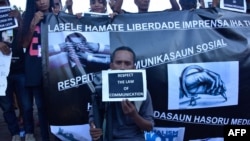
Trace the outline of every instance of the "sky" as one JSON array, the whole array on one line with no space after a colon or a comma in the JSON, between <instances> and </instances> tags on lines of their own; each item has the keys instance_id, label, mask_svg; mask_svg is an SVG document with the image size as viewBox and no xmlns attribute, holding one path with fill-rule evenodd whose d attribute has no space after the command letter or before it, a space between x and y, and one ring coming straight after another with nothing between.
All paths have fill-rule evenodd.
<instances>
[{"instance_id":1,"label":"sky","mask_svg":"<svg viewBox=\"0 0 250 141\"><path fill-rule=\"evenodd\" d=\"M149 11L160 11L162 10L171 8L169 1L170 0L151 0L150 3ZM73 9L74 13L76 13L88 11L89 7L89 0L73 0ZM122 8L123 9L130 12L137 12L137 8L134 3L134 0L124 0ZM10 0L10 2L12 6L15 5L18 7L21 7L22 10L25 10L26 4L26 0ZM65 0L62 0L63 5L65 4ZM111 9L107 10L110 11L110 10ZM87 4L82 4L85 3Z\"/></svg>"}]
</instances>

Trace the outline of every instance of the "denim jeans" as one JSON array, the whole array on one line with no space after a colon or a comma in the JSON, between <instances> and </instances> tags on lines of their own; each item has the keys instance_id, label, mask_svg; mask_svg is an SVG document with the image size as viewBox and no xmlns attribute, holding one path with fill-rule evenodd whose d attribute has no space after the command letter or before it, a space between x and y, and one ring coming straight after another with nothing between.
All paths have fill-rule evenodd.
<instances>
[{"instance_id":1,"label":"denim jeans","mask_svg":"<svg viewBox=\"0 0 250 141\"><path fill-rule=\"evenodd\" d=\"M24 103L23 107L24 121L25 126L24 128L26 133L34 133L34 121L33 114L31 114L29 113L33 113L33 102L35 97L35 101L38 113L38 117L40 128L40 132L42 137L42 141L49 141L49 126L47 118L47 114L45 108L45 100L42 86L33 86L31 87L26 87L27 92L25 98L26 96L26 100ZM32 121L32 123L29 122Z\"/></svg>"},{"instance_id":2,"label":"denim jeans","mask_svg":"<svg viewBox=\"0 0 250 141\"><path fill-rule=\"evenodd\" d=\"M17 97L18 102L20 102L21 107L22 105L22 100L20 99L24 99L25 91L24 83L25 79L24 74L10 74L7 78L7 83L6 96L1 96L0 99L0 107L2 108L3 112L3 116L10 132L12 136L18 134L19 134L20 131L17 117L15 112L14 105L14 99L13 94L15 93Z\"/></svg>"}]
</instances>

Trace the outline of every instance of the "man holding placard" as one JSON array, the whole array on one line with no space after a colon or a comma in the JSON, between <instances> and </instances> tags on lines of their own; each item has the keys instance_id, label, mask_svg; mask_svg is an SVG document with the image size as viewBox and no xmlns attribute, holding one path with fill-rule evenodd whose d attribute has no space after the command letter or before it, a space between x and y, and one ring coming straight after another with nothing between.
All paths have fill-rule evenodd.
<instances>
[{"instance_id":1,"label":"man holding placard","mask_svg":"<svg viewBox=\"0 0 250 141\"><path fill-rule=\"evenodd\" d=\"M93 140L116 141L131 141L129 140L138 141L145 141L144 135L144 131L148 131L152 130L154 125L153 112L153 108L151 99L150 94L146 91L146 100L142 101L131 101L126 98L118 100L120 102L105 102L105 108L104 119L102 125L102 129L96 126L94 119L93 108L90 111L89 117L90 127L90 134ZM110 71L115 70L123 70L123 75L118 76L131 76L131 70L135 69L135 59L136 57L134 52L131 48L122 46L118 48L112 53L111 58ZM129 83L132 83L132 80L130 80ZM129 72L126 73L125 69ZM104 78L103 81L107 81Z\"/></svg>"}]
</instances>

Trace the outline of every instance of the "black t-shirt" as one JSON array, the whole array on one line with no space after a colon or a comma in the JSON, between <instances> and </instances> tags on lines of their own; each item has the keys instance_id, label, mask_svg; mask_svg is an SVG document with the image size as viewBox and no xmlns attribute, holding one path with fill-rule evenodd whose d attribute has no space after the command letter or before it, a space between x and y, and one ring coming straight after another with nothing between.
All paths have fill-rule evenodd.
<instances>
[{"instance_id":1,"label":"black t-shirt","mask_svg":"<svg viewBox=\"0 0 250 141\"><path fill-rule=\"evenodd\" d=\"M36 28L34 32L31 44L27 47L25 55L25 72L26 82L26 86L40 86L42 83L42 64L41 47L41 41L40 26L36 26Z\"/></svg>"}]
</instances>

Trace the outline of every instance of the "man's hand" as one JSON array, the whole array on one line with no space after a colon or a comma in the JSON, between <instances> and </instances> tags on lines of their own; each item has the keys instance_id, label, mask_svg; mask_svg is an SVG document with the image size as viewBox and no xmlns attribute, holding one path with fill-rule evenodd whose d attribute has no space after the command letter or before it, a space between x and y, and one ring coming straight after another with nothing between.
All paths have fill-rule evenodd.
<instances>
[{"instance_id":1,"label":"man's hand","mask_svg":"<svg viewBox=\"0 0 250 141\"><path fill-rule=\"evenodd\" d=\"M77 17L79 19L83 17L82 14L84 13L79 12L81 13L77 13L75 14Z\"/></svg>"},{"instance_id":2,"label":"man's hand","mask_svg":"<svg viewBox=\"0 0 250 141\"><path fill-rule=\"evenodd\" d=\"M5 55L10 55L11 51L7 44L3 43L5 42L0 42L0 51Z\"/></svg>"},{"instance_id":3,"label":"man's hand","mask_svg":"<svg viewBox=\"0 0 250 141\"><path fill-rule=\"evenodd\" d=\"M134 117L137 113L136 107L133 105L135 104L133 104L127 99L126 99L121 102L122 108L123 111L125 115L127 115L131 117Z\"/></svg>"},{"instance_id":4,"label":"man's hand","mask_svg":"<svg viewBox=\"0 0 250 141\"><path fill-rule=\"evenodd\" d=\"M96 128L94 123L92 121L90 124L90 134L92 138L92 140L96 141L97 140L101 138L99 137L101 137L103 133L102 134L102 129L100 128Z\"/></svg>"},{"instance_id":5,"label":"man's hand","mask_svg":"<svg viewBox=\"0 0 250 141\"><path fill-rule=\"evenodd\" d=\"M13 11L12 9L9 13L9 17L12 17L17 19L18 24L18 28L19 30L22 26L22 18L21 14L18 10L14 9Z\"/></svg>"},{"instance_id":6,"label":"man's hand","mask_svg":"<svg viewBox=\"0 0 250 141\"><path fill-rule=\"evenodd\" d=\"M111 18L113 18L119 14L116 12L112 12L114 13L110 13L109 16Z\"/></svg>"},{"instance_id":7,"label":"man's hand","mask_svg":"<svg viewBox=\"0 0 250 141\"><path fill-rule=\"evenodd\" d=\"M21 15L19 11L17 10L11 10L9 14L10 17L14 17L18 19L21 19Z\"/></svg>"}]
</instances>

